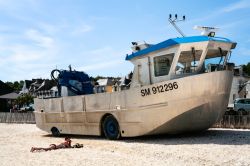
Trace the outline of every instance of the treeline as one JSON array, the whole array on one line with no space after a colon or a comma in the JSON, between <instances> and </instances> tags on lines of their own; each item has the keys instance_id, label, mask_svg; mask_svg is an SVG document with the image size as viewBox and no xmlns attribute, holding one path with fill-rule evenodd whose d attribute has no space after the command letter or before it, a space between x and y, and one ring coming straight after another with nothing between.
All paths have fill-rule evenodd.
<instances>
[{"instance_id":1,"label":"treeline","mask_svg":"<svg viewBox=\"0 0 250 166\"><path fill-rule=\"evenodd\" d=\"M5 84L6 84L14 90L17 91L21 91L22 87L23 87L24 81L20 80L22 81L17 82L19 81L9 82L5 82Z\"/></svg>"},{"instance_id":2,"label":"treeline","mask_svg":"<svg viewBox=\"0 0 250 166\"><path fill-rule=\"evenodd\" d=\"M24 81L22 80L20 81L8 82L10 81L5 82L5 84L6 84L10 87L16 91L21 91L24 84ZM95 77L91 77L89 78L95 82L100 79L111 78L118 79L121 77L109 77L99 76L99 75Z\"/></svg>"}]
</instances>

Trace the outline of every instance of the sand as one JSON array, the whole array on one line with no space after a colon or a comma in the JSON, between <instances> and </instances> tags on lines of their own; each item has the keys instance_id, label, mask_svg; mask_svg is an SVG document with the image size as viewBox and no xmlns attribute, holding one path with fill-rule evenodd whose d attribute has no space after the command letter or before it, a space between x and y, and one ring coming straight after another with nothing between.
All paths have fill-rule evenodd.
<instances>
[{"instance_id":1,"label":"sand","mask_svg":"<svg viewBox=\"0 0 250 166\"><path fill-rule=\"evenodd\" d=\"M40 130L34 124L6 124L0 123L0 156L1 166L35 166L68 165L72 166L83 165L115 165L119 166L124 165L126 166L141 165L145 166L150 165L160 166L161 165L212 165L250 165L250 130L215 129L211 129L202 133L196 134L170 136L166 135L131 138L124 138L118 141L111 141L100 137L86 136L71 136L73 143L79 143L84 144L84 147L79 149L62 149L45 152L40 152L30 153L31 146L45 147L53 143L59 144L63 141L63 137L56 138Z\"/></svg>"}]
</instances>

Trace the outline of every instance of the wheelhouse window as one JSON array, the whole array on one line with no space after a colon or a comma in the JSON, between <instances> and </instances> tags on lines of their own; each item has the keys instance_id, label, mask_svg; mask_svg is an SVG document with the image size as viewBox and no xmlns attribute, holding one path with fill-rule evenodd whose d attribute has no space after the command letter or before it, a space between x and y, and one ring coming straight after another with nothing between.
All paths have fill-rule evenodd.
<instances>
[{"instance_id":1,"label":"wheelhouse window","mask_svg":"<svg viewBox=\"0 0 250 166\"><path fill-rule=\"evenodd\" d=\"M202 54L202 50L198 50L192 49L189 51L182 51L179 58L175 71L176 74L179 74L192 73L196 71L198 66L200 62L200 59Z\"/></svg>"},{"instance_id":2,"label":"wheelhouse window","mask_svg":"<svg viewBox=\"0 0 250 166\"><path fill-rule=\"evenodd\" d=\"M165 55L154 57L154 73L156 77L161 76L168 75L172 62L174 54L168 54L166 55Z\"/></svg>"},{"instance_id":3,"label":"wheelhouse window","mask_svg":"<svg viewBox=\"0 0 250 166\"><path fill-rule=\"evenodd\" d=\"M208 52L206 56L205 62L206 72L211 72L216 71L223 70L224 65L226 60L226 58L225 58L228 52L229 51L217 49L211 49L209 50L208 51Z\"/></svg>"}]
</instances>

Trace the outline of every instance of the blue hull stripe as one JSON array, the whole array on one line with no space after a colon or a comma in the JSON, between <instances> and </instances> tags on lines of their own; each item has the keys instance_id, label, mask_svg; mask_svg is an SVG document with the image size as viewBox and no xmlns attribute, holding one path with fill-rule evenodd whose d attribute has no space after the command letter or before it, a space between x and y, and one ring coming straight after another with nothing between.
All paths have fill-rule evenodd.
<instances>
[{"instance_id":1,"label":"blue hull stripe","mask_svg":"<svg viewBox=\"0 0 250 166\"><path fill-rule=\"evenodd\" d=\"M234 43L228 39L219 37L215 37L201 36L193 36L191 37L185 37L169 39L160 43L153 45L147 48L131 54L126 56L126 60L130 60L136 57L144 55L158 50L172 46L183 43L192 43L196 42L211 41L217 41L219 42Z\"/></svg>"}]
</instances>

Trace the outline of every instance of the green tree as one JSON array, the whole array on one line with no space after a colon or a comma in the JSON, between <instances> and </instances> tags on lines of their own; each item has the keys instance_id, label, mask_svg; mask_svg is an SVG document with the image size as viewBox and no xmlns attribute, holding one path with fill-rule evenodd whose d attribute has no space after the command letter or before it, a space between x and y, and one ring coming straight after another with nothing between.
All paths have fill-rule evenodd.
<instances>
[{"instance_id":1,"label":"green tree","mask_svg":"<svg viewBox=\"0 0 250 166\"><path fill-rule=\"evenodd\" d=\"M243 65L243 72L249 76L250 76L250 62L248 62L247 65Z\"/></svg>"},{"instance_id":2,"label":"green tree","mask_svg":"<svg viewBox=\"0 0 250 166\"><path fill-rule=\"evenodd\" d=\"M19 90L19 82L17 81L16 80L13 84L13 87L15 90Z\"/></svg>"},{"instance_id":3,"label":"green tree","mask_svg":"<svg viewBox=\"0 0 250 166\"><path fill-rule=\"evenodd\" d=\"M15 89L13 87L13 83L11 82L5 82L5 84L6 84L13 89Z\"/></svg>"},{"instance_id":4,"label":"green tree","mask_svg":"<svg viewBox=\"0 0 250 166\"><path fill-rule=\"evenodd\" d=\"M10 82L6 82L6 84L16 91L20 91L22 89L24 82L24 81L17 82L19 81L17 81L12 82L14 83Z\"/></svg>"},{"instance_id":5,"label":"green tree","mask_svg":"<svg viewBox=\"0 0 250 166\"><path fill-rule=\"evenodd\" d=\"M25 94L21 96L20 96L16 99L16 103L21 106L28 105L34 102L33 98L34 100L33 96L32 96L29 94Z\"/></svg>"},{"instance_id":6,"label":"green tree","mask_svg":"<svg viewBox=\"0 0 250 166\"><path fill-rule=\"evenodd\" d=\"M24 81L22 79L19 83L19 89L21 90L24 84Z\"/></svg>"}]
</instances>

